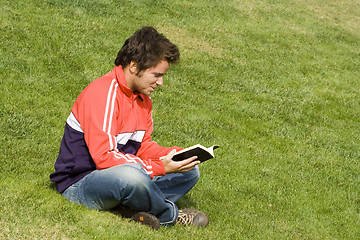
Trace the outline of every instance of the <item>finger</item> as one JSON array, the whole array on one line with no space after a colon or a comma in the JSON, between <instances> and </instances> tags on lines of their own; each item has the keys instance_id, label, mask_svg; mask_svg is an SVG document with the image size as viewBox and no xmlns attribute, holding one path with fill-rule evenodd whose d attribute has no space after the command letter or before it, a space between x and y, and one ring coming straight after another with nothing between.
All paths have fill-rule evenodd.
<instances>
[{"instance_id":1,"label":"finger","mask_svg":"<svg viewBox=\"0 0 360 240\"><path fill-rule=\"evenodd\" d=\"M182 170L186 172L186 171L190 171L191 170L197 165L201 162L199 161L193 161L188 164L182 166L181 169Z\"/></svg>"},{"instance_id":2,"label":"finger","mask_svg":"<svg viewBox=\"0 0 360 240\"><path fill-rule=\"evenodd\" d=\"M182 172L182 173L190 171L194 169L196 165L193 166L184 168L179 171Z\"/></svg>"},{"instance_id":3,"label":"finger","mask_svg":"<svg viewBox=\"0 0 360 240\"><path fill-rule=\"evenodd\" d=\"M181 165L186 165L193 162L193 161L197 159L197 156L192 156L194 157L191 157L187 159L180 161Z\"/></svg>"}]
</instances>

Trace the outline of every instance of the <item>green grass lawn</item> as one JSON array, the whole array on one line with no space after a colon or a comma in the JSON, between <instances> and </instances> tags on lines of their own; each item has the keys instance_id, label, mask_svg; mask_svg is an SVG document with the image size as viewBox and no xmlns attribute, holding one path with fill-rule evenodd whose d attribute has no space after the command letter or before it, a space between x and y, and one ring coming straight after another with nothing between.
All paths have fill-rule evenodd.
<instances>
[{"instance_id":1,"label":"green grass lawn","mask_svg":"<svg viewBox=\"0 0 360 240\"><path fill-rule=\"evenodd\" d=\"M360 4L358 0L304 0L229 1L212 0L174 1L150 0L127 1L111 0L0 0L0 180L0 239L359 239L360 233L360 83ZM154 26L180 47L181 63L172 67L166 77L164 86L152 95L154 106L154 140L164 146L176 145L185 147L198 143L208 146L218 144L222 147L216 151L216 158L200 165L202 177L194 189L178 203L180 208L198 208L207 213L212 221L206 229L176 226L155 231L108 212L100 212L67 202L55 190L49 179L59 148L65 121L78 94L93 80L112 70L115 58L124 41L137 29L145 25Z\"/></svg>"}]
</instances>

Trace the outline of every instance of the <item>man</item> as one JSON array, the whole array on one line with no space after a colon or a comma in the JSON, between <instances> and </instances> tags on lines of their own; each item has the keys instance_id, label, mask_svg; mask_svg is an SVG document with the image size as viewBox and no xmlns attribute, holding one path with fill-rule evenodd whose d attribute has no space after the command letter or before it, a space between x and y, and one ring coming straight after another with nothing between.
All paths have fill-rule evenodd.
<instances>
[{"instance_id":1,"label":"man","mask_svg":"<svg viewBox=\"0 0 360 240\"><path fill-rule=\"evenodd\" d=\"M115 61L115 69L88 85L78 97L72 108L71 114L67 119L58 157L55 163L55 172L50 175L51 180L56 183L57 190L70 201L82 204L91 209L119 211L122 215L148 225L154 228L180 223L206 226L209 221L207 215L200 211L192 209L178 210L175 202L183 196L195 185L199 178L199 172L196 157L177 162L172 160L173 154L181 148L175 146L171 148L162 147L150 139L153 130L152 113L152 103L149 95L159 86L163 86L163 77L167 72L170 64L177 63L180 55L177 47L161 34L151 27L143 27L126 40Z\"/></svg>"}]
</instances>

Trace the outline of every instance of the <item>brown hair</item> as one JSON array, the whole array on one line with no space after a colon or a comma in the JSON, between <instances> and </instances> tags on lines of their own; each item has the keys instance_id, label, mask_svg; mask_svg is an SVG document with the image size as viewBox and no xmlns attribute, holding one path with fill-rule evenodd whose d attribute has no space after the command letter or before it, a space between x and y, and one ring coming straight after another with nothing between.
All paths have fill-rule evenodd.
<instances>
[{"instance_id":1,"label":"brown hair","mask_svg":"<svg viewBox=\"0 0 360 240\"><path fill-rule=\"evenodd\" d=\"M119 52L115 61L115 65L117 66L121 65L124 69L131 61L135 61L137 65L138 74L142 71L155 66L162 60L166 60L169 64L179 62L180 54L177 46L171 42L163 35L159 33L152 27L143 27L135 32L131 37L127 39Z\"/></svg>"}]
</instances>

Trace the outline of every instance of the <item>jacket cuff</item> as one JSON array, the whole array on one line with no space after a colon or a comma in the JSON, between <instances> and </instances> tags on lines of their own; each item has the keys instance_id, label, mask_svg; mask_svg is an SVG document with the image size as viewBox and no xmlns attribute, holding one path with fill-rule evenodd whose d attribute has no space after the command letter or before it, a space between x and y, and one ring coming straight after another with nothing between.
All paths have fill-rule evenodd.
<instances>
[{"instance_id":1,"label":"jacket cuff","mask_svg":"<svg viewBox=\"0 0 360 240\"><path fill-rule=\"evenodd\" d=\"M165 173L165 168L162 160L154 160L152 161L153 173L151 177L156 176L163 176L167 173Z\"/></svg>"}]
</instances>

